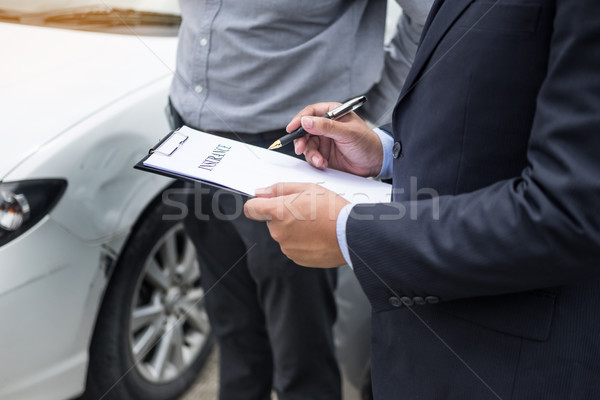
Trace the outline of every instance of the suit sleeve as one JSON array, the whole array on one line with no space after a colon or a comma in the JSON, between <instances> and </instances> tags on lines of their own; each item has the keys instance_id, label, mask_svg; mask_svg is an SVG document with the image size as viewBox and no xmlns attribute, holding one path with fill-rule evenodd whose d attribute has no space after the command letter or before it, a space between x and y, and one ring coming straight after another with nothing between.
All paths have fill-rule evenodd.
<instances>
[{"instance_id":1,"label":"suit sleeve","mask_svg":"<svg viewBox=\"0 0 600 400\"><path fill-rule=\"evenodd\" d=\"M346 227L350 255L355 272L376 311L388 308L387 299L391 296L438 296L441 301L518 292L581 282L587 278L600 276L600 110L600 18L600 3L596 0L561 0L557 4L547 76L538 94L537 107L528 147L528 165L521 175L468 194L440 197L412 202L354 206Z\"/></svg>"}]
</instances>

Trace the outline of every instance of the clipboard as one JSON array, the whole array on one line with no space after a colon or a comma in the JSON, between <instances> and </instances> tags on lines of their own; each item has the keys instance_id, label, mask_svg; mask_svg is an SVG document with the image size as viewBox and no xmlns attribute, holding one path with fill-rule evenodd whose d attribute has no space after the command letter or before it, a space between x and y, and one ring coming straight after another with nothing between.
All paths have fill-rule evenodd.
<instances>
[{"instance_id":1,"label":"clipboard","mask_svg":"<svg viewBox=\"0 0 600 400\"><path fill-rule=\"evenodd\" d=\"M313 167L303 160L259 147L185 127L170 132L152 148L144 158L133 167L137 169L187 182L197 182L253 199L256 189L270 186L279 182L294 182L318 184L336 193L352 203L385 203L391 201L391 185L332 169L321 170Z\"/></svg>"},{"instance_id":2,"label":"clipboard","mask_svg":"<svg viewBox=\"0 0 600 400\"><path fill-rule=\"evenodd\" d=\"M189 136L180 131L181 127L171 131L154 146L148 150L148 154L133 167L135 169L156 174L162 176L189 183L201 183L218 189L222 189L250 198L254 198L254 196L214 182L199 179L179 173L172 172L146 165L144 163L149 157L155 153L170 157L189 139Z\"/></svg>"}]
</instances>

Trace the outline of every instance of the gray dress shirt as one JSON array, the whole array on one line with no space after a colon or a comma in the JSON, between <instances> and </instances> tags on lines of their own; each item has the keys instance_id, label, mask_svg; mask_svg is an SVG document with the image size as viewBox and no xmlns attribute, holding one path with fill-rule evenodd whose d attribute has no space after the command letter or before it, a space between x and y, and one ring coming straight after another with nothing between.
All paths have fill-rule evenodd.
<instances>
[{"instance_id":1,"label":"gray dress shirt","mask_svg":"<svg viewBox=\"0 0 600 400\"><path fill-rule=\"evenodd\" d=\"M243 0L180 0L183 20L181 28L177 60L177 70L170 93L173 104L188 125L205 130L244 133L256 133L283 128L296 113L309 104L322 101L342 101L354 96L367 93L381 79L369 108L371 119L376 120L381 112L391 107L390 100L397 96L407 71L387 73L394 76L394 83L382 75L384 62L383 43L386 0ZM403 15L396 40L395 57L400 53L409 65L412 61L426 12L415 17ZM429 8L430 0L404 0L419 9ZM387 63L396 68L399 63Z\"/></svg>"}]
</instances>

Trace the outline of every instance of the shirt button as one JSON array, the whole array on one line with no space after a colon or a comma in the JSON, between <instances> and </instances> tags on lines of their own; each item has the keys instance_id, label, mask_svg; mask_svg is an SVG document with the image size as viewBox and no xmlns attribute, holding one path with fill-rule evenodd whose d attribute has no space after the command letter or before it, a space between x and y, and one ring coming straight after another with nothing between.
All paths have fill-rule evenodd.
<instances>
[{"instance_id":1,"label":"shirt button","mask_svg":"<svg viewBox=\"0 0 600 400\"><path fill-rule=\"evenodd\" d=\"M200 45L204 47L205 46L208 44L208 40L206 38L202 38L200 41Z\"/></svg>"},{"instance_id":2,"label":"shirt button","mask_svg":"<svg viewBox=\"0 0 600 400\"><path fill-rule=\"evenodd\" d=\"M194 89L195 92L197 93L201 93L203 91L203 87L201 85L197 85Z\"/></svg>"},{"instance_id":3,"label":"shirt button","mask_svg":"<svg viewBox=\"0 0 600 400\"><path fill-rule=\"evenodd\" d=\"M395 142L392 149L392 154L394 159L396 159L401 155L402 151L402 146L400 142Z\"/></svg>"},{"instance_id":4,"label":"shirt button","mask_svg":"<svg viewBox=\"0 0 600 400\"><path fill-rule=\"evenodd\" d=\"M426 298L425 296L425 301L430 304L435 304L439 303L439 298L434 296L427 296Z\"/></svg>"},{"instance_id":5,"label":"shirt button","mask_svg":"<svg viewBox=\"0 0 600 400\"><path fill-rule=\"evenodd\" d=\"M396 297L393 296L388 299L389 304L390 304L394 307L401 307L402 305L402 303L400 299Z\"/></svg>"}]
</instances>

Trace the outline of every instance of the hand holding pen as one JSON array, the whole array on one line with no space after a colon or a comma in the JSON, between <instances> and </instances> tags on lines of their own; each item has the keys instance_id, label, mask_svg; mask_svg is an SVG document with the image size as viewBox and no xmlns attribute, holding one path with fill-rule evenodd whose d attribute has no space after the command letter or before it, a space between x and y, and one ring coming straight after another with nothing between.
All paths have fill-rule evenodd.
<instances>
[{"instance_id":1,"label":"hand holding pen","mask_svg":"<svg viewBox=\"0 0 600 400\"><path fill-rule=\"evenodd\" d=\"M340 118L349 113L361 107L367 100L365 96L360 96L346 102L321 116L324 118L335 120ZM285 135L273 143L268 149L271 150L280 148L292 142L297 139L302 137L309 133L301 126L299 128L292 132Z\"/></svg>"},{"instance_id":2,"label":"hand holding pen","mask_svg":"<svg viewBox=\"0 0 600 400\"><path fill-rule=\"evenodd\" d=\"M383 149L378 135L357 115L353 113L346 113L346 117L336 120L320 117L328 112L337 109L340 103L318 103L306 107L295 116L287 127L288 130L296 130L301 126L309 135L303 136L295 140L295 148L296 154L304 154L307 162L319 169L331 168L362 176L377 176L381 170L383 159Z\"/></svg>"}]
</instances>

